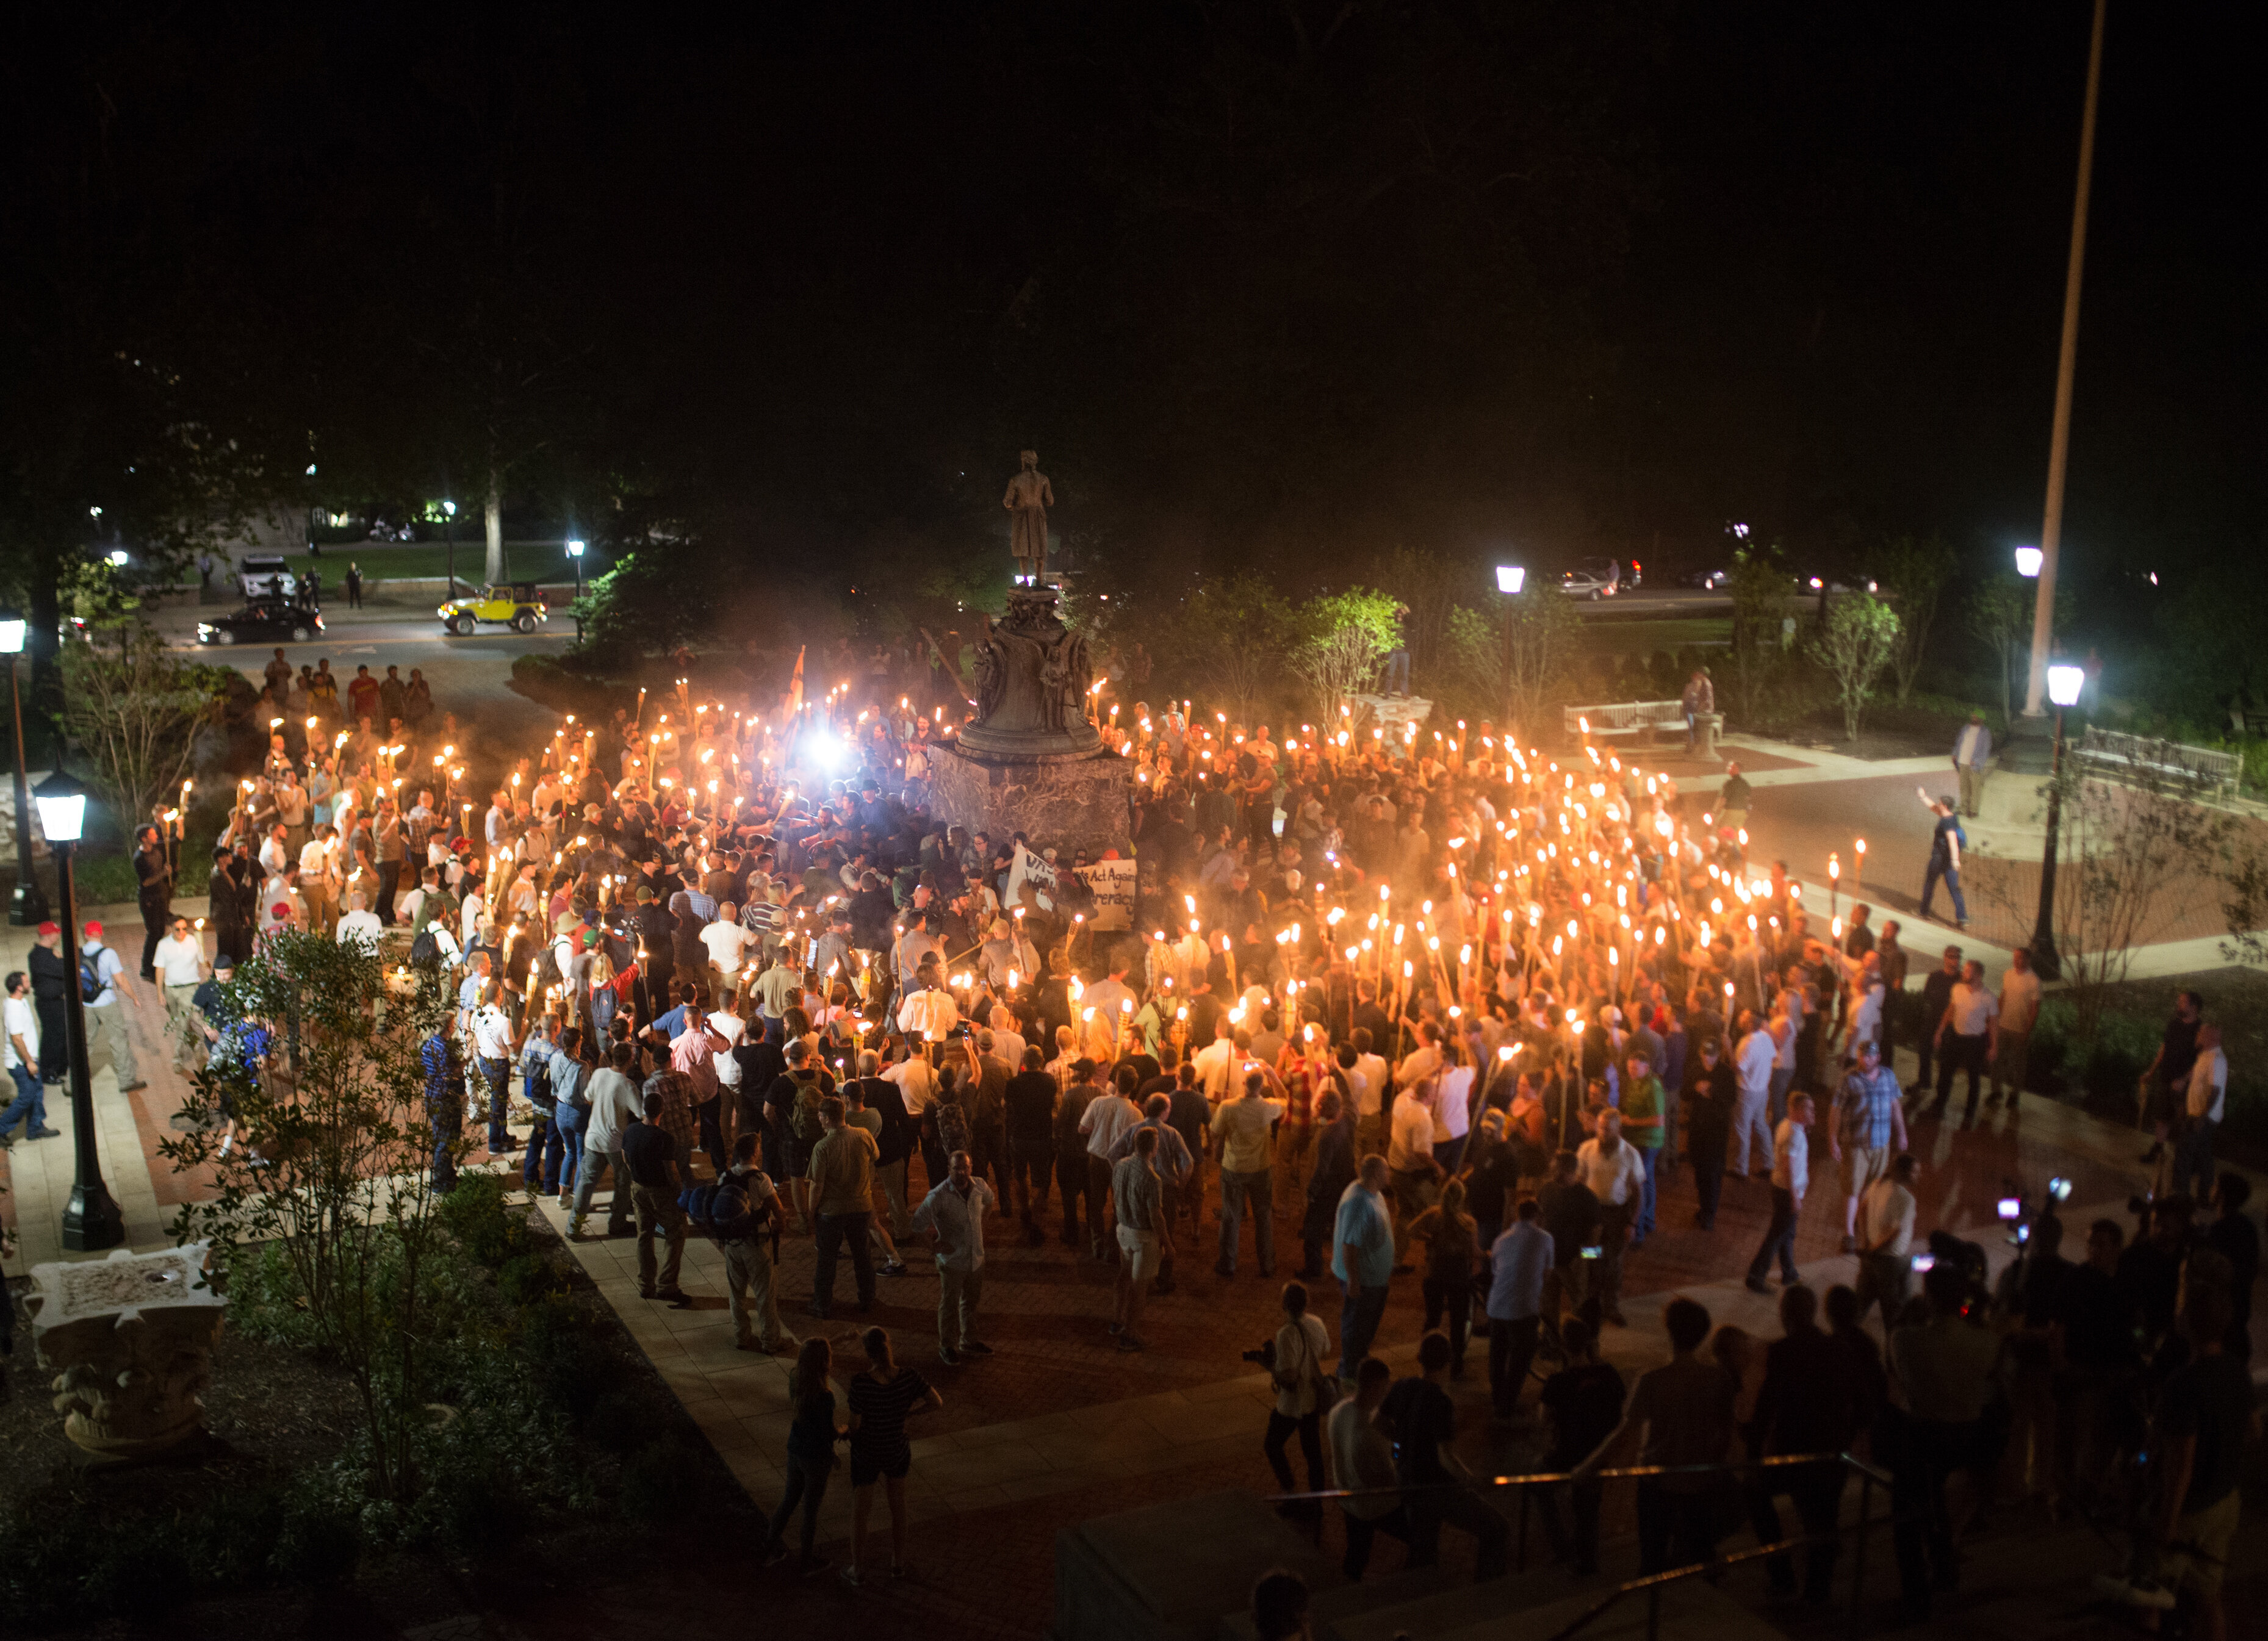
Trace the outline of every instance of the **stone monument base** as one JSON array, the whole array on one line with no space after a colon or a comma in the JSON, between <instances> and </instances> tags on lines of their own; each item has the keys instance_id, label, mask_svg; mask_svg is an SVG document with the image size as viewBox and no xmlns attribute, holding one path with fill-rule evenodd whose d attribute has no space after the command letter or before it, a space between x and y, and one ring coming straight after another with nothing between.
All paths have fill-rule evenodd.
<instances>
[{"instance_id":1,"label":"stone monument base","mask_svg":"<svg viewBox=\"0 0 2268 1641\"><path fill-rule=\"evenodd\" d=\"M973 832L983 830L998 843L1020 829L1037 849L1057 847L1066 867L1072 851L1082 848L1093 857L1113 847L1124 855L1130 851L1132 769L1130 760L1105 752L1057 758L996 758L966 751L956 744L940 749L932 755L930 813Z\"/></svg>"}]
</instances>

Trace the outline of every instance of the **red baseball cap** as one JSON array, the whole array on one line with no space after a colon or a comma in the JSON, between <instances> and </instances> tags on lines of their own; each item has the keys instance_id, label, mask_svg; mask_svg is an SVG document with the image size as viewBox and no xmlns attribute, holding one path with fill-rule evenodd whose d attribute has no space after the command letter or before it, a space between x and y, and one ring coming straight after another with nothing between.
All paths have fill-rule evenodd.
<instances>
[{"instance_id":1,"label":"red baseball cap","mask_svg":"<svg viewBox=\"0 0 2268 1641\"><path fill-rule=\"evenodd\" d=\"M51 920L39 924L36 932L40 937L61 934L60 925Z\"/></svg>"},{"instance_id":2,"label":"red baseball cap","mask_svg":"<svg viewBox=\"0 0 2268 1641\"><path fill-rule=\"evenodd\" d=\"M98 937L104 933L103 925L98 921L90 920L85 924L84 930L85 933Z\"/></svg>"}]
</instances>

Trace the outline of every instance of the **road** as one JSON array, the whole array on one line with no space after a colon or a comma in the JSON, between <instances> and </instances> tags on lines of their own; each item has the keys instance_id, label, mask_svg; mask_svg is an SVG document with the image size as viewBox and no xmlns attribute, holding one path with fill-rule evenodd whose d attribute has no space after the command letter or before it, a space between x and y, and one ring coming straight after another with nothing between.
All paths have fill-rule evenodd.
<instances>
[{"instance_id":1,"label":"road","mask_svg":"<svg viewBox=\"0 0 2268 1641\"><path fill-rule=\"evenodd\" d=\"M1722 591L1706 591L1670 586L1643 586L1635 591L1622 592L1597 601L1576 600L1577 609L1588 618L1658 619L1730 612L1733 600Z\"/></svg>"},{"instance_id":2,"label":"road","mask_svg":"<svg viewBox=\"0 0 2268 1641\"><path fill-rule=\"evenodd\" d=\"M350 679L357 665L367 665L379 677L387 665L398 666L405 679L413 666L423 670L439 710L454 712L473 732L473 745L501 754L508 748L522 751L548 736L557 720L551 712L509 689L512 663L522 654L560 653L574 640L573 621L556 615L534 634L523 636L500 627L460 638L443 633L428 596L410 602L367 601L361 610L328 602L322 612L327 631L317 642L280 644L294 666L328 657L334 672ZM225 647L199 645L195 639L196 622L207 613L233 607L216 601L201 607L194 594L168 596L148 614L172 649L194 651L216 664L233 666L256 683L264 683L262 669L276 644L254 643Z\"/></svg>"}]
</instances>

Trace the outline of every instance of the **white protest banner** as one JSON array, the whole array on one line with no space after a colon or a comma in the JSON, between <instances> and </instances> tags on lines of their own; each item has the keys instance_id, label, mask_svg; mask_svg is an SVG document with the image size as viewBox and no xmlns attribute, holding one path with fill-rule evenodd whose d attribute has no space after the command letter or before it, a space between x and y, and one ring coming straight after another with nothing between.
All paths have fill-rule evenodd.
<instances>
[{"instance_id":1,"label":"white protest banner","mask_svg":"<svg viewBox=\"0 0 2268 1641\"><path fill-rule=\"evenodd\" d=\"M1091 917L1091 927L1102 932L1131 929L1137 883L1137 862L1126 859L1105 860L1072 870L1094 894L1096 907Z\"/></svg>"}]
</instances>

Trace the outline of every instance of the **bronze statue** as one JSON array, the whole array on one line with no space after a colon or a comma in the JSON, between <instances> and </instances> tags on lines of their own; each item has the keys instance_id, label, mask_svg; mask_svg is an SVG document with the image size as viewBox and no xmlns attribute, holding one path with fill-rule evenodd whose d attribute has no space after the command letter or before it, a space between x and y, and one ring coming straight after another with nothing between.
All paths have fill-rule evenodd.
<instances>
[{"instance_id":1,"label":"bronze statue","mask_svg":"<svg viewBox=\"0 0 2268 1641\"><path fill-rule=\"evenodd\" d=\"M1048 478L1038 471L1036 453L1027 449L1020 453L1020 472L1010 481L1003 505L1012 515L1011 548L1019 566L1020 578L1036 585L1045 570L1048 539L1047 509L1055 504Z\"/></svg>"}]
</instances>

